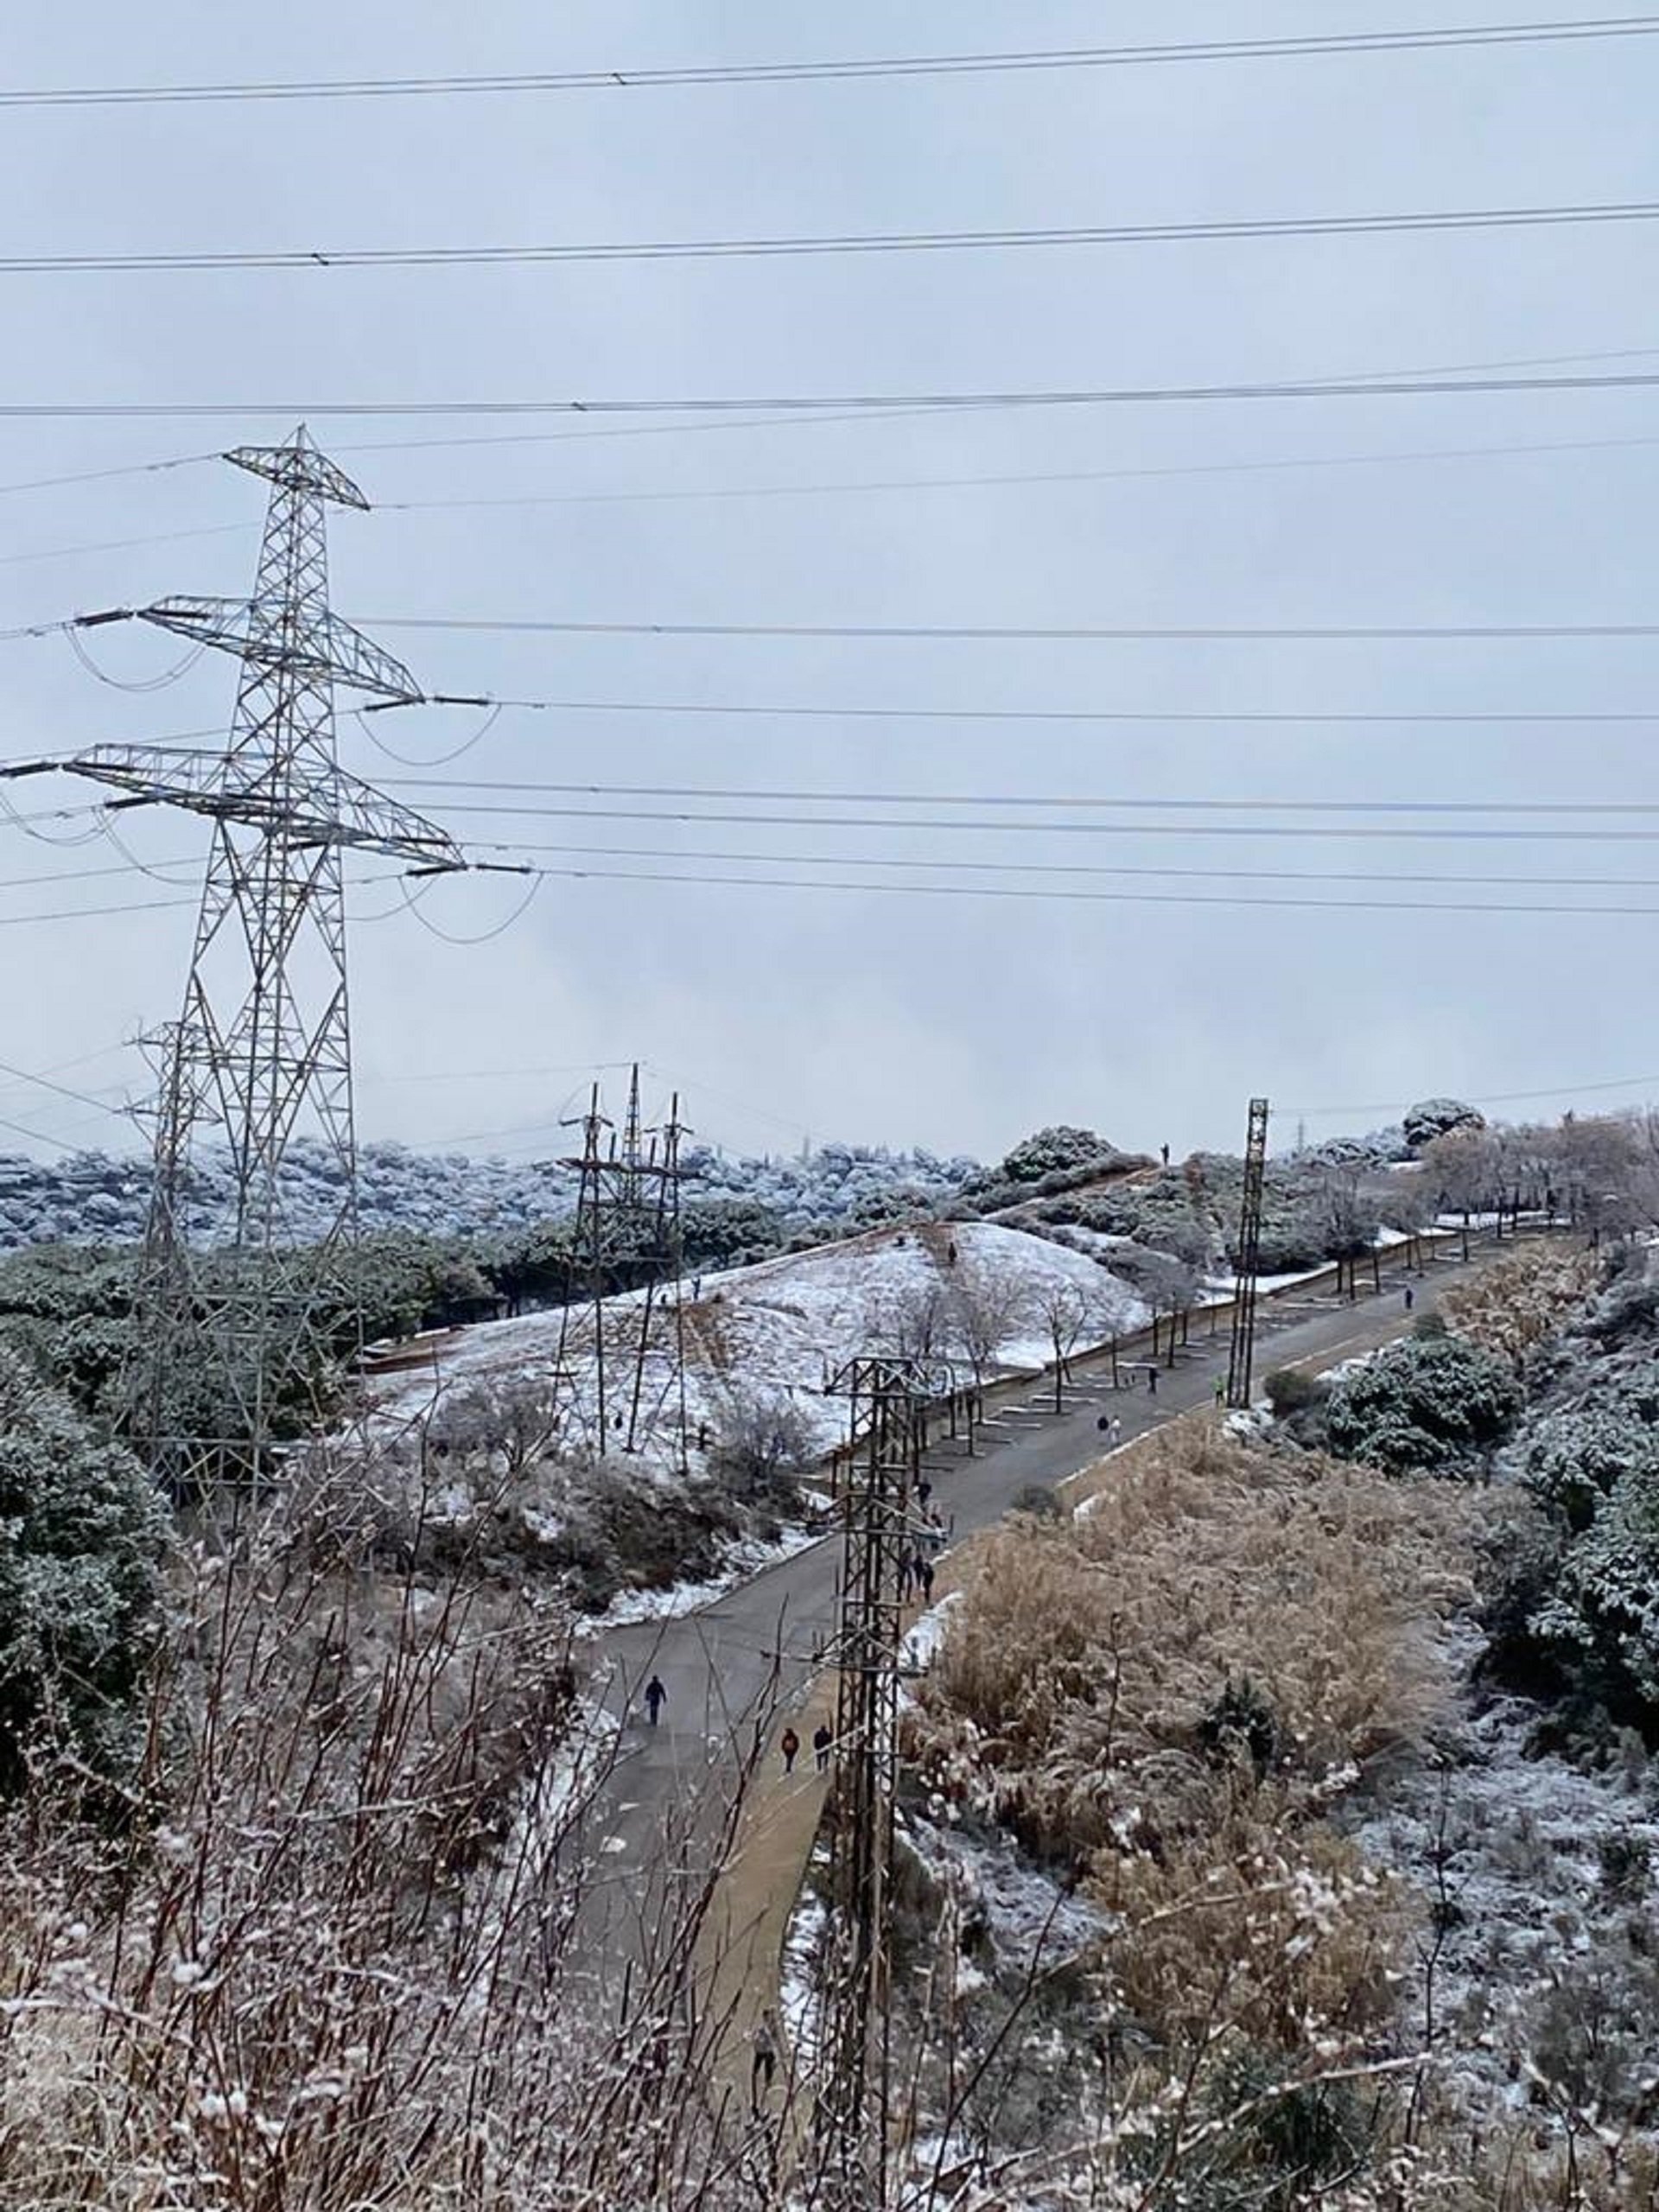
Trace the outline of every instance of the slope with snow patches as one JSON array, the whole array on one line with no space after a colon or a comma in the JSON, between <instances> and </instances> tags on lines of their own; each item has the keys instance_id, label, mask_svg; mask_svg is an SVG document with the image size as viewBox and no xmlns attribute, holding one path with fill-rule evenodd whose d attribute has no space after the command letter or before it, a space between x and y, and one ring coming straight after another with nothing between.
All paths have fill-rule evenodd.
<instances>
[{"instance_id":1,"label":"slope with snow patches","mask_svg":"<svg viewBox=\"0 0 1659 2212\"><path fill-rule=\"evenodd\" d=\"M824 1383L848 1358L873 1350L914 1347L924 1327L931 1350L961 1355L956 1316L965 1300L996 1309L1003 1325L991 1365L998 1373L1039 1369L1053 1356L1045 1312L1058 1299L1080 1324L1076 1343L1089 1345L1145 1325L1150 1313L1129 1286L1091 1258L1020 1230L980 1222L886 1230L700 1279L652 1294L649 1313L641 1292L605 1302L608 1428L632 1402L635 1367L641 1374L636 1442L645 1461L677 1459L680 1395L672 1354L679 1324L685 1338L685 1413L689 1435L716 1439L735 1402L779 1396L793 1402L823 1452L845 1437L847 1403L825 1394ZM382 1420L398 1425L423 1421L457 1394L490 1393L535 1377L551 1379L562 1343L575 1408L566 1435L596 1450L617 1440L599 1435L591 1313L552 1311L456 1332L435 1348L432 1363L370 1382L372 1402ZM635 1352L642 1328L646 1338L643 1362Z\"/></svg>"}]
</instances>

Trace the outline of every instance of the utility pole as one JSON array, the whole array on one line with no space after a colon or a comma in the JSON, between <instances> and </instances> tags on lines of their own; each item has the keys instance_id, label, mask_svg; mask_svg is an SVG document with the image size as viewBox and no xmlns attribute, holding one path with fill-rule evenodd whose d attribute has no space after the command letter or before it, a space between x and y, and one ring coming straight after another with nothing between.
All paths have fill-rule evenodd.
<instances>
[{"instance_id":1,"label":"utility pole","mask_svg":"<svg viewBox=\"0 0 1659 2212\"><path fill-rule=\"evenodd\" d=\"M356 1170L347 979L344 857L348 849L379 853L423 874L467 865L446 832L340 768L334 727L336 685L405 705L423 696L410 671L328 607L325 509L369 506L355 483L316 449L302 425L282 447L237 448L223 457L271 485L253 593L246 602L185 597L82 620L81 626L137 618L236 658L241 664L232 728L222 754L163 746L99 745L55 766L116 789L115 808L171 805L208 817L213 836L181 1020L166 1033L152 1198L141 1271L137 1347L126 1390L129 1426L165 1482L204 1491L229 1478L257 1476L279 1428L339 1357L340 1307L353 1294L334 1278L356 1236ZM233 1187L228 1242L219 1251L194 1252L182 1233L194 1135L216 1126L229 1153ZM313 1123L327 1153L332 1211L320 1234L291 1219L282 1168L301 1122Z\"/></svg>"},{"instance_id":2,"label":"utility pole","mask_svg":"<svg viewBox=\"0 0 1659 2212\"><path fill-rule=\"evenodd\" d=\"M1239 1230L1235 1264L1236 1287L1226 1398L1230 1408L1247 1408L1250 1402L1261 1234L1269 1116L1268 1100L1255 1096L1249 1103Z\"/></svg>"},{"instance_id":3,"label":"utility pole","mask_svg":"<svg viewBox=\"0 0 1659 2212\"><path fill-rule=\"evenodd\" d=\"M818 2122L832 2177L827 2202L838 2212L881 2212L887 2202L890 2066L890 1886L896 1788L902 1566L915 1541L912 1503L926 1436L928 1403L949 1396L953 1382L946 1362L880 1354L854 1358L830 1379L827 1390L849 1398L851 1453L839 1500L842 1534L834 1784L830 1822L832 1921L824 1988L824 2079L818 2100Z\"/></svg>"}]
</instances>

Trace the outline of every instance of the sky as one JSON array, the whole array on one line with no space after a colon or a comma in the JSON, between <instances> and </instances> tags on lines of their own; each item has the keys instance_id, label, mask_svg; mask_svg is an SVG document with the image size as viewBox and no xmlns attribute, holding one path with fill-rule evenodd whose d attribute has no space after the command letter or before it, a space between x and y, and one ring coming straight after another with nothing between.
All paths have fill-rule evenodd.
<instances>
[{"instance_id":1,"label":"sky","mask_svg":"<svg viewBox=\"0 0 1659 2212\"><path fill-rule=\"evenodd\" d=\"M703 1135L774 1152L835 1137L992 1156L1042 1123L1084 1122L1127 1147L1238 1145L1251 1094L1319 1136L1446 1091L1531 1116L1659 1094L1649 1007L1659 895L1651 758L1659 639L878 639L510 631L496 622L982 629L1616 626L1654 620L1649 543L1659 464L1653 388L886 412L842 419L327 413L413 403L1000 392L1341 379L1519 363L1538 376L1659 372L1651 220L1459 232L494 265L0 273L10 311L0 407L166 404L235 410L204 418L0 416L0 631L186 592L240 597L251 588L264 486L212 454L285 436L302 416L372 504L330 518L333 601L437 690L550 704L340 715L341 759L480 851L604 874L441 880L411 895L382 860L353 861L352 963L359 1131L415 1143L537 1157L596 1069L639 1058ZM0 144L0 264L10 257L664 241L1159 224L1638 202L1656 195L1659 37L1475 48L875 79L393 99L12 108ZM293 0L281 11L98 0L10 25L4 89L595 70L1196 41L1242 34L1236 0L1118 6L954 0L805 8ZM28 823L0 822L0 1147L137 1147L148 1072L133 1038L178 1011L207 834L193 817L88 815L95 789L55 775L2 787ZM1 757L19 762L100 741L213 743L230 719L236 665L210 652L179 676L180 641L139 624L0 641ZM1250 37L1559 18L1560 7L1256 0ZM1466 814L1286 814L1310 801L1436 803ZM1642 909L1586 913L1440 911L1434 903ZM1618 810L1579 817L1492 810L1569 801Z\"/></svg>"}]
</instances>

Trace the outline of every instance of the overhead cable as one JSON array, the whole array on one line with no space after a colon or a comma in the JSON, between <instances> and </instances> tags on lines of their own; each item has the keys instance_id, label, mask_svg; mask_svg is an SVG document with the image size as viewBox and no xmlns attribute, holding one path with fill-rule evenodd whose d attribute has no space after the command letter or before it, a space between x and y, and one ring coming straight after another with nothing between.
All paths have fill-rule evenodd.
<instances>
[{"instance_id":1,"label":"overhead cable","mask_svg":"<svg viewBox=\"0 0 1659 2212\"><path fill-rule=\"evenodd\" d=\"M1453 912L1477 914L1550 914L1610 917L1659 915L1659 905L1589 904L1527 901L1484 902L1414 899L1393 901L1366 897L1351 899L1274 895L1097 891L1084 889L946 884L887 883L865 880L823 880L808 883L795 878L717 875L695 870L646 871L572 867L542 870L550 878L786 890L874 895L1039 900L1125 905L1262 907L1393 912Z\"/></svg>"},{"instance_id":2,"label":"overhead cable","mask_svg":"<svg viewBox=\"0 0 1659 2212\"><path fill-rule=\"evenodd\" d=\"M847 419L979 410L1077 408L1121 404L1227 402L1648 390L1659 386L1659 371L1566 375L1421 375L1225 383L772 396L684 396L652 398L581 397L451 399L344 400L289 397L232 401L0 402L0 419L232 419L266 416L404 418L776 415L781 417L842 416ZM340 451L417 449L403 442L386 442L377 447L342 446ZM742 428L781 427L781 423L747 423ZM481 442L429 442L449 445Z\"/></svg>"},{"instance_id":3,"label":"overhead cable","mask_svg":"<svg viewBox=\"0 0 1659 2212\"><path fill-rule=\"evenodd\" d=\"M784 623L575 620L540 618L426 615L372 618L375 627L408 631L521 634L876 640L1058 642L1173 641L1285 642L1511 639L1610 639L1659 636L1659 623L1558 623L1426 625L1217 626Z\"/></svg>"},{"instance_id":4,"label":"overhead cable","mask_svg":"<svg viewBox=\"0 0 1659 2212\"><path fill-rule=\"evenodd\" d=\"M423 704L493 707L510 711L898 721L1300 725L1573 724L1578 723L1639 724L1659 721L1659 710L1201 710L831 705L820 702L771 702L536 698L495 698L487 695L435 695Z\"/></svg>"},{"instance_id":5,"label":"overhead cable","mask_svg":"<svg viewBox=\"0 0 1659 2212\"><path fill-rule=\"evenodd\" d=\"M1630 200L1370 213L1019 228L569 243L550 241L506 245L176 250L0 256L0 275L203 272L474 267L882 255L1190 243L1193 242L1453 232L1645 223L1659 218L1659 202Z\"/></svg>"},{"instance_id":6,"label":"overhead cable","mask_svg":"<svg viewBox=\"0 0 1659 2212\"><path fill-rule=\"evenodd\" d=\"M1634 798L1544 800L1232 797L879 790L805 790L797 786L691 785L477 779L407 775L383 779L388 786L473 793L499 792L549 796L779 803L799 805L873 804L1142 812L1451 815L1601 815L1659 814L1659 801Z\"/></svg>"},{"instance_id":7,"label":"overhead cable","mask_svg":"<svg viewBox=\"0 0 1659 2212\"><path fill-rule=\"evenodd\" d=\"M27 88L0 92L0 107L30 108L372 99L641 90L1085 70L1243 60L1298 59L1635 38L1659 32L1659 16L1638 15L1307 35L1251 39L825 59L519 73Z\"/></svg>"}]
</instances>

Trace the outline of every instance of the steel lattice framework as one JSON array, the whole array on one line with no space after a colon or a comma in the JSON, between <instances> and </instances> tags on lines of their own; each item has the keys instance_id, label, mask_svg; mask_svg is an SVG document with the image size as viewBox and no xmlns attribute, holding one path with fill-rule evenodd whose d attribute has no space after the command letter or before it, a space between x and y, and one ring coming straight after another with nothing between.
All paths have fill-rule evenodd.
<instances>
[{"instance_id":1,"label":"steel lattice framework","mask_svg":"<svg viewBox=\"0 0 1659 2212\"><path fill-rule=\"evenodd\" d=\"M181 1020L164 1033L153 1188L141 1284L140 1371L131 1378L129 1418L162 1476L183 1484L262 1464L279 1405L293 1402L338 1351L337 1261L355 1234L356 1179L343 863L347 848L374 851L428 871L466 865L447 833L340 770L335 746L335 685L407 703L423 696L409 671L328 607L326 507L367 508L363 493L314 446L302 426L280 448L239 448L224 457L272 485L253 593L247 602L174 597L138 611L139 619L233 656L243 664L229 744L219 755L159 747L97 746L63 766L123 793L116 805L173 805L207 817L214 825ZM229 1246L217 1252L193 1252L186 1232L193 1141L204 1127L216 1128L231 1159L235 1193ZM284 1202L283 1157L302 1123L314 1128L324 1147L334 1211L320 1238L312 1228L302 1247Z\"/></svg>"},{"instance_id":2,"label":"steel lattice framework","mask_svg":"<svg viewBox=\"0 0 1659 2212\"><path fill-rule=\"evenodd\" d=\"M830 1821L832 1924L825 1979L824 2078L818 2101L819 2123L836 2183L831 2202L875 2212L887 2202L889 2140L889 1885L893 1851L902 1606L901 1564L915 1546L914 1491L926 1439L929 1405L950 1398L955 1377L946 1361L878 1354L849 1361L829 1382L830 1391L851 1398L852 1456L840 1496L842 1530L834 1793Z\"/></svg>"},{"instance_id":3,"label":"steel lattice framework","mask_svg":"<svg viewBox=\"0 0 1659 2212\"><path fill-rule=\"evenodd\" d=\"M1230 1408L1247 1408L1250 1403L1255 1319L1260 1268L1259 1255L1270 1105L1265 1097L1255 1097L1249 1103L1238 1244L1235 1264L1236 1285L1226 1398Z\"/></svg>"}]
</instances>

